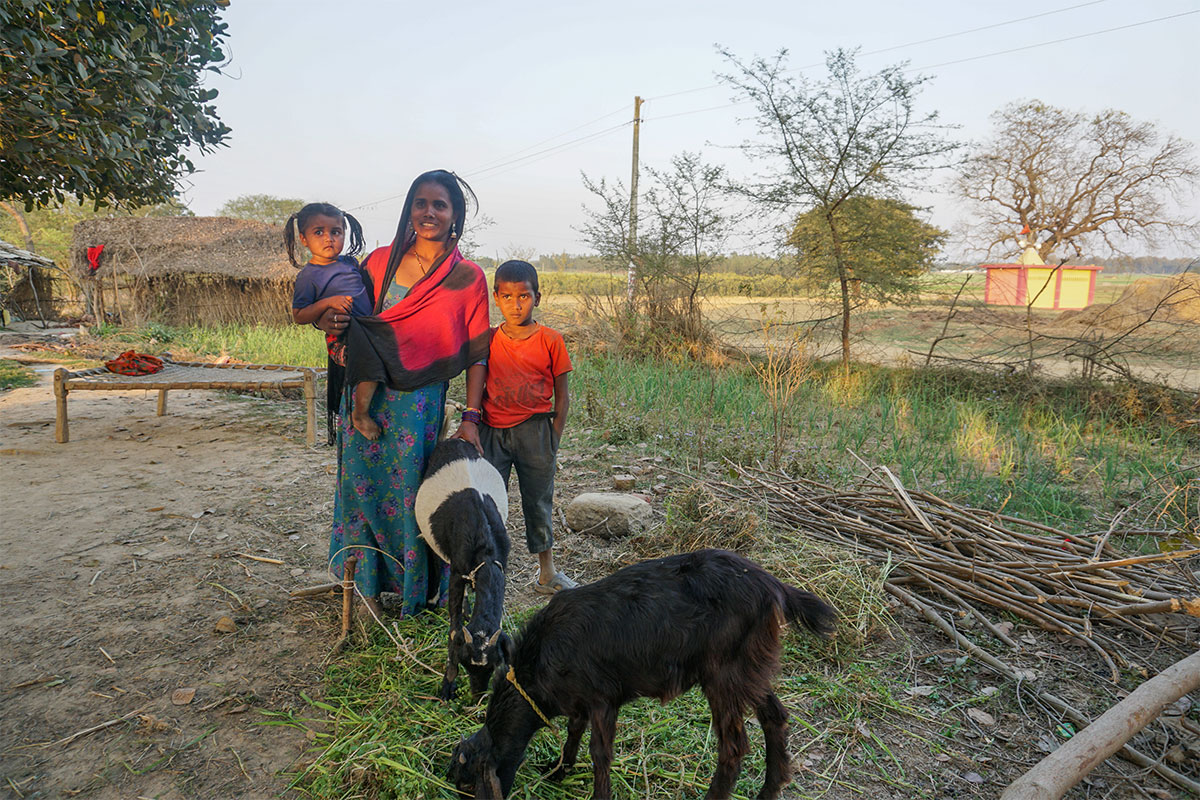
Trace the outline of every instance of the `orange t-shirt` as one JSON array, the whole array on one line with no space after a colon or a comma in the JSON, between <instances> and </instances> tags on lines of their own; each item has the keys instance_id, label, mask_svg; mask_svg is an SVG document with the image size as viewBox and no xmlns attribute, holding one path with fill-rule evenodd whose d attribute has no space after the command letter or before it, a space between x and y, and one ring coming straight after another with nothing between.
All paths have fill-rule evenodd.
<instances>
[{"instance_id":1,"label":"orange t-shirt","mask_svg":"<svg viewBox=\"0 0 1200 800\"><path fill-rule=\"evenodd\" d=\"M482 410L485 423L493 428L509 428L521 423L534 414L551 412L555 377L573 369L562 335L538 323L537 329L530 337L520 340L512 339L498 326L492 339L488 363L488 371Z\"/></svg>"}]
</instances>

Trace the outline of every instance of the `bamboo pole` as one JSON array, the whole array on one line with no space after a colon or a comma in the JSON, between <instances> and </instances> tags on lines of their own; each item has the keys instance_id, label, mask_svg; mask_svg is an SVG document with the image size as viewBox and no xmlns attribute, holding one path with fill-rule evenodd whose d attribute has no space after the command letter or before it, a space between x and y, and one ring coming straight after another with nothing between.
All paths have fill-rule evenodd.
<instances>
[{"instance_id":1,"label":"bamboo pole","mask_svg":"<svg viewBox=\"0 0 1200 800\"><path fill-rule=\"evenodd\" d=\"M1000 800L1057 800L1107 758L1122 748L1131 737L1160 715L1166 707L1184 695L1200 687L1200 650L1170 667L1144 683L1010 785L1001 796Z\"/></svg>"}]
</instances>

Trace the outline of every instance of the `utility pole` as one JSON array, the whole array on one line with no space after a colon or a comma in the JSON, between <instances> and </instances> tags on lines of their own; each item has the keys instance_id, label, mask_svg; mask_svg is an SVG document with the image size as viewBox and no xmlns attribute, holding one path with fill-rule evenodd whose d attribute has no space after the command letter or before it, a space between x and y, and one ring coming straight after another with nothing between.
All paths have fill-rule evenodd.
<instances>
[{"instance_id":1,"label":"utility pole","mask_svg":"<svg viewBox=\"0 0 1200 800\"><path fill-rule=\"evenodd\" d=\"M640 109L643 101L640 96L635 96L633 127L631 193L629 241L629 251L630 257L627 282L627 300L631 310L633 303L637 270L633 255L636 251L637 241L637 218L638 184L639 171L638 167L639 149Z\"/></svg>"}]
</instances>

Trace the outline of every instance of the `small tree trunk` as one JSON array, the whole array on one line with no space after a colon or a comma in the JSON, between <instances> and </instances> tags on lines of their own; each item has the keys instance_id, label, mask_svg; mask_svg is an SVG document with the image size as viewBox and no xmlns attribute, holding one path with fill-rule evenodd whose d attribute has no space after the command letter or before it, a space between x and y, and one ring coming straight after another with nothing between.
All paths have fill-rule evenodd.
<instances>
[{"instance_id":1,"label":"small tree trunk","mask_svg":"<svg viewBox=\"0 0 1200 800\"><path fill-rule=\"evenodd\" d=\"M840 288L842 311L841 338L843 367L848 369L850 358L850 312L851 308L850 297L850 268L846 263L840 236L831 211L827 211L826 220L830 232L833 254L838 274Z\"/></svg>"},{"instance_id":2,"label":"small tree trunk","mask_svg":"<svg viewBox=\"0 0 1200 800\"><path fill-rule=\"evenodd\" d=\"M24 241L24 248L30 252L35 252L35 244L28 223L19 207L8 201L0 201L0 209L11 215L16 221Z\"/></svg>"}]
</instances>

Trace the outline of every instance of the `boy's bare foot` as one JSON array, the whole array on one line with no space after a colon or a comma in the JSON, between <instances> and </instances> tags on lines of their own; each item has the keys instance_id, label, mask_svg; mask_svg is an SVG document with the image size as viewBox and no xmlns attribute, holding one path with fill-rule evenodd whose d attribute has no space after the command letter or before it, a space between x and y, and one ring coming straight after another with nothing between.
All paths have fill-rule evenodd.
<instances>
[{"instance_id":1,"label":"boy's bare foot","mask_svg":"<svg viewBox=\"0 0 1200 800\"><path fill-rule=\"evenodd\" d=\"M378 439L381 433L381 429L369 414L365 410L360 414L357 409L351 413L351 419L353 427L365 438L369 440L374 440Z\"/></svg>"}]
</instances>

